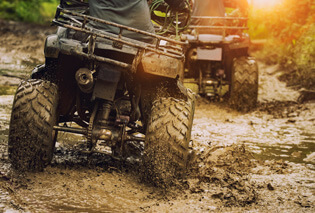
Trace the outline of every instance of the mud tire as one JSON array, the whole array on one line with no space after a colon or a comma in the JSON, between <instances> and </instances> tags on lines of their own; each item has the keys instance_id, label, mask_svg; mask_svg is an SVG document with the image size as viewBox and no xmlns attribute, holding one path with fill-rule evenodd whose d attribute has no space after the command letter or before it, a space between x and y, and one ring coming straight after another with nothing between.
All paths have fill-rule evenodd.
<instances>
[{"instance_id":1,"label":"mud tire","mask_svg":"<svg viewBox=\"0 0 315 213\"><path fill-rule=\"evenodd\" d=\"M154 101L146 133L146 138L143 161L147 180L157 186L169 186L173 180L185 171L189 158L189 145L191 134L194 112L195 101L194 96L190 91L188 97L188 101L176 99L172 97L165 98L165 96Z\"/></svg>"},{"instance_id":2,"label":"mud tire","mask_svg":"<svg viewBox=\"0 0 315 213\"><path fill-rule=\"evenodd\" d=\"M241 57L233 59L231 86L229 103L231 107L239 111L247 112L255 107L257 103L258 91L258 67L256 62L253 58L249 57Z\"/></svg>"},{"instance_id":3,"label":"mud tire","mask_svg":"<svg viewBox=\"0 0 315 213\"><path fill-rule=\"evenodd\" d=\"M53 127L57 122L58 89L56 85L51 82L35 79L25 81L21 82L16 92L13 104L10 125L8 145L9 158L13 167L13 168L24 171L40 171L51 162L53 155L57 133L53 129Z\"/></svg>"}]
</instances>

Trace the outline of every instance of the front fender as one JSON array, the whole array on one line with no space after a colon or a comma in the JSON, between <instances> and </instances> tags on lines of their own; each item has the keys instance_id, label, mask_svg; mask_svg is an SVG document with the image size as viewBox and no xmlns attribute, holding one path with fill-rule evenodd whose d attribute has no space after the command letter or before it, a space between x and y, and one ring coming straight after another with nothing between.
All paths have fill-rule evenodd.
<instances>
[{"instance_id":1,"label":"front fender","mask_svg":"<svg viewBox=\"0 0 315 213\"><path fill-rule=\"evenodd\" d=\"M44 51L46 59L47 58L58 58L60 50L60 46L58 41L59 39L58 34L48 35L45 41L45 46Z\"/></svg>"}]
</instances>

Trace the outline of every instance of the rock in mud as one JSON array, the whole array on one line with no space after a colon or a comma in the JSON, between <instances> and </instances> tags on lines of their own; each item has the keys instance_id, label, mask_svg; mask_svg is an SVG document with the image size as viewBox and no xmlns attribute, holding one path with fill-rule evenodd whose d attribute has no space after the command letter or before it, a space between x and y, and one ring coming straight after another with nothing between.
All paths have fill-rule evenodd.
<instances>
[{"instance_id":1,"label":"rock in mud","mask_svg":"<svg viewBox=\"0 0 315 213\"><path fill-rule=\"evenodd\" d=\"M315 100L315 90L300 89L302 90L299 91L301 95L299 96L298 101L300 103L302 103Z\"/></svg>"},{"instance_id":2,"label":"rock in mud","mask_svg":"<svg viewBox=\"0 0 315 213\"><path fill-rule=\"evenodd\" d=\"M275 190L271 183L268 183L267 186L268 190L272 191Z\"/></svg>"}]
</instances>

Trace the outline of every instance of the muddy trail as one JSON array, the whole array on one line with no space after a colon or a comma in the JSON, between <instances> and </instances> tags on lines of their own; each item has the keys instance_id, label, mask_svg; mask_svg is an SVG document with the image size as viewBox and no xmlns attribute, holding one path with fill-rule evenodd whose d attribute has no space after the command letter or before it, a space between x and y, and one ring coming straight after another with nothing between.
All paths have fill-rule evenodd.
<instances>
[{"instance_id":1,"label":"muddy trail","mask_svg":"<svg viewBox=\"0 0 315 213\"><path fill-rule=\"evenodd\" d=\"M260 62L259 107L248 113L242 113L232 110L224 103L215 103L199 98L197 103L192 135L192 140L195 156L185 177L176 181L170 188L164 189L142 181L140 159L130 158L125 162L116 161L105 155L97 154L87 156L79 151L86 139L82 137L59 133L53 163L42 172L18 174L13 172L8 161L7 145L11 108L15 89L20 80L27 77L34 65L43 62L43 46L45 35L54 32L53 28L28 25L12 22L8 23L0 20L0 162L0 212L7 212L245 212L315 212L315 102L298 103L299 93L278 80L281 70L276 66L266 66Z\"/></svg>"}]
</instances>

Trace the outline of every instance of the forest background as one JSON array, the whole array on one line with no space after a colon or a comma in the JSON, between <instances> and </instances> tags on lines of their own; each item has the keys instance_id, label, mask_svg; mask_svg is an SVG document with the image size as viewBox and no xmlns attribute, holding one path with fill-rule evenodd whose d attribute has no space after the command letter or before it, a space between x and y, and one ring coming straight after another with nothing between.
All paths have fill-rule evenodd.
<instances>
[{"instance_id":1,"label":"forest background","mask_svg":"<svg viewBox=\"0 0 315 213\"><path fill-rule=\"evenodd\" d=\"M248 32L252 40L259 40L264 42L263 48L253 53L256 58L267 64L279 64L284 71L281 78L287 82L289 86L308 89L315 90L315 0L279 0L278 4L271 7L259 7L251 6L249 16L249 28ZM2 19L41 24L48 24L54 16L56 8L60 0L0 0L0 18Z\"/></svg>"}]
</instances>

